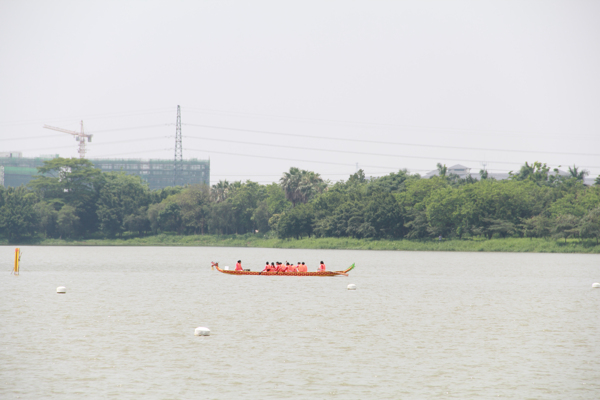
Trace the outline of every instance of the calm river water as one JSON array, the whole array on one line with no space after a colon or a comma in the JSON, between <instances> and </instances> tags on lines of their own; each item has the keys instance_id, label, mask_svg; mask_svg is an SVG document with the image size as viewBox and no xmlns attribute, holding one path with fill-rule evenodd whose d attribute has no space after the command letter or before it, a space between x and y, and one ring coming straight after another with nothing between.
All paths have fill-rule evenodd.
<instances>
[{"instance_id":1,"label":"calm river water","mask_svg":"<svg viewBox=\"0 0 600 400\"><path fill-rule=\"evenodd\" d=\"M431 398L486 399L494 397L522 399L600 399L600 289L592 289L592 282L600 282L600 255L411 252L165 247L23 247L21 276L11 276L14 247L0 247L0 398L5 399L141 399L418 399ZM322 259L330 269L344 269L355 261L357 266L348 277L279 277L229 276L210 269L210 260L233 266L241 258L245 268L259 269L267 261L305 261L313 271ZM193 329L199 326L211 328L211 337L195 337ZM67 286L66 295L57 295L56 286ZM345 289L350 282L358 285L356 292Z\"/></svg>"}]
</instances>

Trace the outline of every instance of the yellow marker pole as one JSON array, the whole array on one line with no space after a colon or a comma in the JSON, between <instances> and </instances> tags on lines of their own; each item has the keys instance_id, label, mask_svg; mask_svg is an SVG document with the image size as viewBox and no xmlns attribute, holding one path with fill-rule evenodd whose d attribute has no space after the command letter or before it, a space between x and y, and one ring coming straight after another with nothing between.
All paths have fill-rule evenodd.
<instances>
[{"instance_id":1,"label":"yellow marker pole","mask_svg":"<svg viewBox=\"0 0 600 400\"><path fill-rule=\"evenodd\" d=\"M16 248L15 251L15 256L14 271L13 271L15 275L19 275L19 270L20 252L20 248Z\"/></svg>"}]
</instances>

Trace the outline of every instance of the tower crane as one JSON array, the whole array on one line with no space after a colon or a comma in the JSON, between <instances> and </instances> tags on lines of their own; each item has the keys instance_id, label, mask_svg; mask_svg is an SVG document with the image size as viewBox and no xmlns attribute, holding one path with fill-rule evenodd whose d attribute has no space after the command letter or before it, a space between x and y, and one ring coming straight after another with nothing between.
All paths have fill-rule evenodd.
<instances>
[{"instance_id":1,"label":"tower crane","mask_svg":"<svg viewBox=\"0 0 600 400\"><path fill-rule=\"evenodd\" d=\"M75 138L75 140L79 142L79 147L78 151L80 158L85 158L86 149L85 142L85 138L88 142L92 142L91 141L93 134L84 134L83 121L81 121L81 128L80 132L73 131L61 128L45 125L42 127L44 128L62 132L72 134Z\"/></svg>"}]
</instances>

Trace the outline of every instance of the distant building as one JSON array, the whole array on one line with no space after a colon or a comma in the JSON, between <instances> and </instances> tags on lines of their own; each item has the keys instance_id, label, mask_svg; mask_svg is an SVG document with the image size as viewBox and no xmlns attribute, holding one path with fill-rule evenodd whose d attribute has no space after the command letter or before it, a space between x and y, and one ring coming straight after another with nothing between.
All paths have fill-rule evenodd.
<instances>
[{"instance_id":1,"label":"distant building","mask_svg":"<svg viewBox=\"0 0 600 400\"><path fill-rule=\"evenodd\" d=\"M455 165L447 168L446 175L454 174L458 175L461 179L463 179L470 175L471 175L471 168L465 166L460 164ZM438 170L437 169L427 173L424 177L425 178L430 178L434 176L438 176L439 174Z\"/></svg>"},{"instance_id":2,"label":"distant building","mask_svg":"<svg viewBox=\"0 0 600 400\"><path fill-rule=\"evenodd\" d=\"M476 179L480 179L479 170L475 173L471 174L471 168L465 166L460 164L455 165L447 168L446 176L453 174L458 175L461 179L465 179L469 175ZM509 179L510 176L509 173L494 173L488 171L488 178L491 179L502 180ZM440 175L437 169L427 173L424 178L429 178ZM570 176L569 173L561 170L557 172L561 176L566 177ZM584 181L585 184L593 184L593 179L587 178ZM549 174L553 175L554 173L553 169L549 170ZM516 173L519 171L519 167L512 172Z\"/></svg>"},{"instance_id":3,"label":"distant building","mask_svg":"<svg viewBox=\"0 0 600 400\"><path fill-rule=\"evenodd\" d=\"M153 159L149 160L133 159L90 159L93 165L104 172L117 172L122 171L127 174L139 176L148 183L150 190L158 189L174 185L173 160L167 160ZM15 187L26 184L38 173L37 168L43 166L44 161L59 157L59 155L45 155L34 158L23 157L21 152L10 152L8 153L0 153L0 182L5 186ZM210 160L189 159L182 161L180 174L176 185L205 184L210 185Z\"/></svg>"},{"instance_id":4,"label":"distant building","mask_svg":"<svg viewBox=\"0 0 600 400\"><path fill-rule=\"evenodd\" d=\"M150 189L159 189L174 185L173 160L168 160L152 159L148 160L132 159L90 159L96 168L100 169L104 172L117 172L122 171L130 175L140 176L144 181L148 182ZM191 159L182 161L182 168L177 184L178 186L196 184L210 184L210 160L204 160Z\"/></svg>"},{"instance_id":5,"label":"distant building","mask_svg":"<svg viewBox=\"0 0 600 400\"><path fill-rule=\"evenodd\" d=\"M0 152L0 158L18 158L22 157L22 152Z\"/></svg>"},{"instance_id":6,"label":"distant building","mask_svg":"<svg viewBox=\"0 0 600 400\"><path fill-rule=\"evenodd\" d=\"M53 157L45 158L38 157L36 158L23 158L21 152L2 152L0 155L0 165L3 170L3 174L2 185L6 187L17 187L26 184L31 180L33 175L37 174L37 168L43 166L43 161Z\"/></svg>"}]
</instances>

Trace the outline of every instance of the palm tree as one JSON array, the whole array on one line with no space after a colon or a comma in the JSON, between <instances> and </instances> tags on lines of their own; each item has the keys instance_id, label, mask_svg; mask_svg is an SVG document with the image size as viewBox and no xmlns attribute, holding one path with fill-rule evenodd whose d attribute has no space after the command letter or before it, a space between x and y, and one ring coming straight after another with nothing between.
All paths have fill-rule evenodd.
<instances>
[{"instance_id":1,"label":"palm tree","mask_svg":"<svg viewBox=\"0 0 600 400\"><path fill-rule=\"evenodd\" d=\"M574 164L572 169L570 166L568 167L569 171L571 177L576 179L580 181L583 181L584 177L588 175L589 175L589 171L588 171L584 169L580 170Z\"/></svg>"},{"instance_id":2,"label":"palm tree","mask_svg":"<svg viewBox=\"0 0 600 400\"><path fill-rule=\"evenodd\" d=\"M291 167L289 172L285 172L280 180L281 186L285 193L286 197L292 204L294 206L299 203L306 203L317 193L321 193L326 189L327 185L319 175L311 171L301 170L295 167Z\"/></svg>"},{"instance_id":3,"label":"palm tree","mask_svg":"<svg viewBox=\"0 0 600 400\"><path fill-rule=\"evenodd\" d=\"M280 180L282 188L283 189L287 199L291 202L294 207L299 200L300 200L298 196L298 188L300 184L302 177L302 172L299 168L291 167L289 172L285 172Z\"/></svg>"},{"instance_id":4,"label":"palm tree","mask_svg":"<svg viewBox=\"0 0 600 400\"><path fill-rule=\"evenodd\" d=\"M314 195L318 193L322 193L325 189L327 185L320 176L320 175L311 171L302 171L302 175L298 189L300 199L302 203L308 202Z\"/></svg>"},{"instance_id":5,"label":"palm tree","mask_svg":"<svg viewBox=\"0 0 600 400\"><path fill-rule=\"evenodd\" d=\"M440 177L444 178L445 177L447 172L447 168L445 164L443 166L441 163L437 163L437 167L438 171Z\"/></svg>"},{"instance_id":6,"label":"palm tree","mask_svg":"<svg viewBox=\"0 0 600 400\"><path fill-rule=\"evenodd\" d=\"M520 169L518 173L509 172L510 179L519 181L530 180L538 183L539 184L549 181L549 175L548 173L550 169L545 163L537 162L537 161L529 165L527 161Z\"/></svg>"},{"instance_id":7,"label":"palm tree","mask_svg":"<svg viewBox=\"0 0 600 400\"><path fill-rule=\"evenodd\" d=\"M212 195L215 202L219 203L223 201L227 198L227 196L229 189L230 183L226 180L220 180L217 184L213 185L211 189L211 195Z\"/></svg>"}]
</instances>

